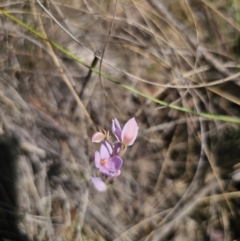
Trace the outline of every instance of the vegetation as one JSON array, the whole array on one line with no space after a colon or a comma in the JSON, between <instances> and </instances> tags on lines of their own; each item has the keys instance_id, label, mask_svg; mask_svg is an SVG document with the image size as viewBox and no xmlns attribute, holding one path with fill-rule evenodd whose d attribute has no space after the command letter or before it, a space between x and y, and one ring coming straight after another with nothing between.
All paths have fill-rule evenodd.
<instances>
[{"instance_id":1,"label":"vegetation","mask_svg":"<svg viewBox=\"0 0 240 241\"><path fill-rule=\"evenodd\" d=\"M98 1L80 0L76 1L64 0L3 0L0 4L0 141L0 240L120 240L128 241L133 240L210 240L215 241L240 239L238 224L240 216L239 204L240 114L240 75L239 71L240 45L240 4L238 0L196 0L192 1L182 0L162 1L154 0ZM97 146L90 141L99 126L106 130L111 130L111 120L116 118L123 124L134 116L139 129L134 145L128 147L121 168L121 175L108 181L108 190L99 193L90 182L90 177L101 175L95 167L94 156Z\"/></svg>"}]
</instances>

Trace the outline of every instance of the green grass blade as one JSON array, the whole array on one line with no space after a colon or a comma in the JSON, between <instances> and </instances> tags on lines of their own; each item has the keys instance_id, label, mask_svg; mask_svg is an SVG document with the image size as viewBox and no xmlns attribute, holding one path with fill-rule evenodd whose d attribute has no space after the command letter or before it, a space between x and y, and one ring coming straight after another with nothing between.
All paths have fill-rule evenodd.
<instances>
[{"instance_id":1,"label":"green grass blade","mask_svg":"<svg viewBox=\"0 0 240 241\"><path fill-rule=\"evenodd\" d=\"M133 88L116 80L110 76L106 74L101 72L101 73L96 69L91 67L86 64L81 60L57 43L46 38L43 35L20 20L7 12L1 9L0 8L0 13L4 15L30 32L41 39L45 41L47 41L53 46L60 51L70 58L84 66L90 69L94 72L98 74L101 74L101 76L110 81L120 86L125 89L154 102L163 106L167 107L183 112L196 115L202 117L209 119L222 121L225 122L235 123L240 124L240 118L228 116L212 114L211 113L197 112L194 111L183 107L165 102L148 95Z\"/></svg>"}]
</instances>

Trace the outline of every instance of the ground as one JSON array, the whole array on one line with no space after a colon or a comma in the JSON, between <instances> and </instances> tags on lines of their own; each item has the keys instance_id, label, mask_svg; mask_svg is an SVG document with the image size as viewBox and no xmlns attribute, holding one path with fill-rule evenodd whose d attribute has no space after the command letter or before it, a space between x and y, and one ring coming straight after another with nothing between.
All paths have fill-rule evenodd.
<instances>
[{"instance_id":1,"label":"ground","mask_svg":"<svg viewBox=\"0 0 240 241\"><path fill-rule=\"evenodd\" d=\"M3 0L0 4L0 176L0 240L120 240L128 241L133 240L185 240L240 240L240 232L238 227L240 194L239 161L240 156L239 103L240 81L239 77L240 35L240 5L237 0L219 1L196 0L192 1L178 0L167 1L149 0L114 1L64 0L49 1L29 0ZM106 192L98 192L89 180L91 176L100 175L94 164L94 152L99 150L99 145L90 141L98 126L111 131L112 119L117 118L122 126L134 116L139 126L138 136L134 144L128 148L124 156L120 176L111 181Z\"/></svg>"}]
</instances>

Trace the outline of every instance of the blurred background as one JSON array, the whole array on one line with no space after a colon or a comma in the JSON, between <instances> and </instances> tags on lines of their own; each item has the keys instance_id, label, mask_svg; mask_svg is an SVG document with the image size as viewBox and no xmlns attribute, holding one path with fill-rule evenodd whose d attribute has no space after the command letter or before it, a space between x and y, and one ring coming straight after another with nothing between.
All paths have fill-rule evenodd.
<instances>
[{"instance_id":1,"label":"blurred background","mask_svg":"<svg viewBox=\"0 0 240 241\"><path fill-rule=\"evenodd\" d=\"M172 0L168 1L146 0L105 1L101 0L1 0L0 5L0 240L59 240L114 241L207 240L215 241L230 240L240 240L240 130L237 124L214 119L214 114L239 118L240 114L240 63L240 2L236 0ZM117 117L122 126L133 116L139 125L139 134L133 146L129 147L125 155L121 174L106 192L98 192L89 182L89 178L97 173L93 162L94 152L99 149L98 145L90 142L97 125L111 131L111 120ZM188 112L180 111L175 108L160 105L122 87L121 84L167 103L197 112L210 113L213 117L209 119ZM117 81L113 82L99 75L98 71ZM93 72L89 67L95 67Z\"/></svg>"}]
</instances>

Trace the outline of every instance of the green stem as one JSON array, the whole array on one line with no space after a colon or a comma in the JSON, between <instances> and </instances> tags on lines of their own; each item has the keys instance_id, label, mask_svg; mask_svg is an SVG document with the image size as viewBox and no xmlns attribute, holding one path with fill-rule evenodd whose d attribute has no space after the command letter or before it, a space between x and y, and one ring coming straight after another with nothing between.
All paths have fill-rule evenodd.
<instances>
[{"instance_id":1,"label":"green stem","mask_svg":"<svg viewBox=\"0 0 240 241\"><path fill-rule=\"evenodd\" d=\"M0 13L1 13L13 21L29 31L36 36L43 40L48 42L57 49L75 61L79 63L99 75L99 74L106 79L136 94L154 102L163 106L167 107L183 112L195 115L209 119L222 121L225 122L235 123L240 124L240 118L233 117L229 116L210 114L212 113L197 112L177 105L171 104L155 98L137 90L136 89L131 87L116 80L110 76L106 74L101 72L101 73L96 69L91 67L86 64L81 60L64 48L55 42L50 40L46 38L40 33L29 26L17 18L5 11L1 9L0 8Z\"/></svg>"}]
</instances>

